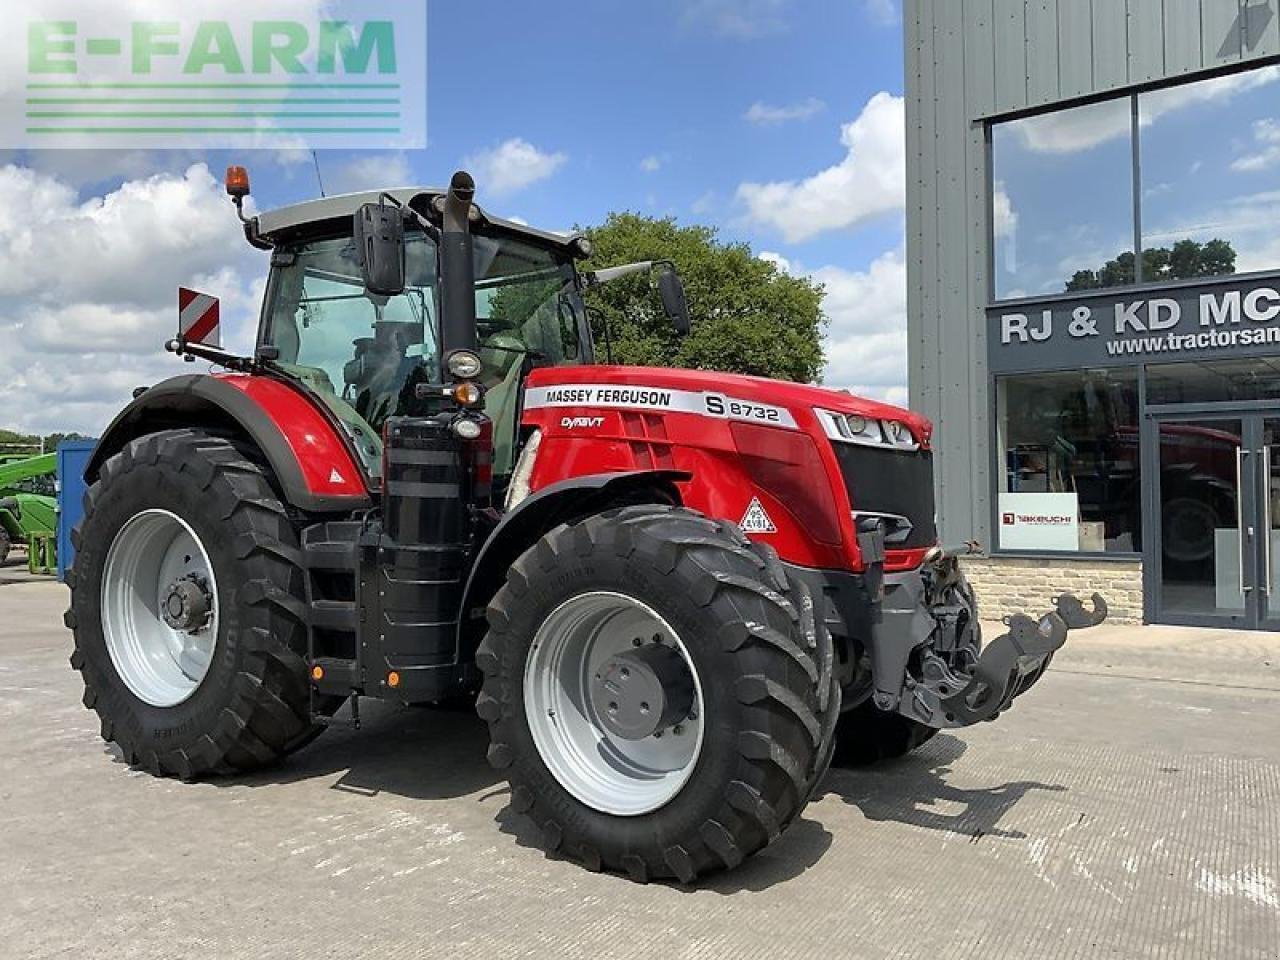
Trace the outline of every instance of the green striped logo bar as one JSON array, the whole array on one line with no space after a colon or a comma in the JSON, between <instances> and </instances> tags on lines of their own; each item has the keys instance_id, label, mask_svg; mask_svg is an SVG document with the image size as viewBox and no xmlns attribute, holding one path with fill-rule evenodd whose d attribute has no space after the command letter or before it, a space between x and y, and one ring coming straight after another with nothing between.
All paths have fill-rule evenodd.
<instances>
[{"instance_id":1,"label":"green striped logo bar","mask_svg":"<svg viewBox=\"0 0 1280 960\"><path fill-rule=\"evenodd\" d=\"M0 147L94 149L145 147L155 149L419 149L426 146L426 0L256 0L240 14L213 0L173 0L160 20L123 19L111 4L85 4L80 0L26 0L18 25L27 45L23 87L0 98Z\"/></svg>"}]
</instances>

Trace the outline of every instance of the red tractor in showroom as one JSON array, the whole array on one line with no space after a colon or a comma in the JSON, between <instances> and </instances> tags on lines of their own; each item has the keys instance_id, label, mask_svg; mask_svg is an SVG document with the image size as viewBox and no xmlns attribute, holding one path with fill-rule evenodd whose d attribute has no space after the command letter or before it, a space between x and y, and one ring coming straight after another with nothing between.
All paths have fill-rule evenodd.
<instances>
[{"instance_id":1,"label":"red tractor in showroom","mask_svg":"<svg viewBox=\"0 0 1280 960\"><path fill-rule=\"evenodd\" d=\"M691 323L681 280L668 263L641 263L584 273L590 243L496 219L474 204L475 182L460 172L447 190L401 190L323 199L251 217L243 212L248 175L233 167L227 181L250 244L270 254L270 273L253 357L222 351L189 295L174 352L220 368L142 388L106 432L91 460L67 617L88 705L131 765L185 779L252 770L277 761L335 723L358 723L361 697L418 705L469 696L490 730L488 760L510 780L512 807L537 821L545 848L638 879L693 879L737 864L775 839L800 815L838 748L854 762L903 755L939 730L993 719L1038 680L1071 629L1101 621L1106 605L1063 596L1044 618L1010 617L1004 634L983 650L974 598L951 550L936 542L929 423L908 411L818 387L709 372L600 365L583 298L591 286L649 270L670 320L683 332Z\"/></svg>"}]
</instances>

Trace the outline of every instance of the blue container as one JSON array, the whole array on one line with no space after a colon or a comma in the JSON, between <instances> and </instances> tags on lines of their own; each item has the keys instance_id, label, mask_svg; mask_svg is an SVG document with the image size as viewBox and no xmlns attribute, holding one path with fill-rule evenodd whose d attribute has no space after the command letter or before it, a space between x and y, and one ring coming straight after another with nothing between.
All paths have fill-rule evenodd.
<instances>
[{"instance_id":1,"label":"blue container","mask_svg":"<svg viewBox=\"0 0 1280 960\"><path fill-rule=\"evenodd\" d=\"M90 457L97 444L97 440L77 440L60 442L57 450L56 473L58 516L57 543L57 572L59 580L65 582L66 574L74 559L74 550L71 540L71 532L83 517L83 500L87 487L84 475Z\"/></svg>"}]
</instances>

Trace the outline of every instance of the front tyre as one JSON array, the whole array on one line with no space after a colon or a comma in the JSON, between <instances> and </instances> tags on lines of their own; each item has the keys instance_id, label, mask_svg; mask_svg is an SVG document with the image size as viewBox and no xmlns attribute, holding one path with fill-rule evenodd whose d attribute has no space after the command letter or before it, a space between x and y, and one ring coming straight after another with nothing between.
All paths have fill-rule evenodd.
<instances>
[{"instance_id":1,"label":"front tyre","mask_svg":"<svg viewBox=\"0 0 1280 960\"><path fill-rule=\"evenodd\" d=\"M174 430L143 436L108 460L86 497L86 515L76 534L77 559L68 578L73 598L66 620L76 639L71 665L82 673L85 705L99 714L103 739L118 743L126 760L157 774L192 778L207 774L253 770L276 760L312 737L305 659L303 579L296 534L262 467L225 439L195 430Z\"/></svg>"},{"instance_id":2,"label":"front tyre","mask_svg":"<svg viewBox=\"0 0 1280 960\"><path fill-rule=\"evenodd\" d=\"M832 672L832 642L813 616L810 598L802 585L791 583L770 548L750 543L737 528L680 508L636 505L555 529L520 558L489 608L490 630L476 657L486 679L476 707L491 729L490 761L511 781L513 808L538 822L546 849L565 852L592 868L619 870L640 881L674 877L686 883L707 872L734 866L775 839L800 814L828 761L841 694Z\"/></svg>"}]
</instances>

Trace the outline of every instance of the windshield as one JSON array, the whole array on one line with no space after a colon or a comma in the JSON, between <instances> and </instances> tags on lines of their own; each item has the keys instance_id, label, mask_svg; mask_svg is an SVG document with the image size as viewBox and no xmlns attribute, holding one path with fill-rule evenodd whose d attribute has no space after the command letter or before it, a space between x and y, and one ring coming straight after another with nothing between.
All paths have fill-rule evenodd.
<instances>
[{"instance_id":1,"label":"windshield","mask_svg":"<svg viewBox=\"0 0 1280 960\"><path fill-rule=\"evenodd\" d=\"M477 335L483 367L481 378L486 390L485 411L494 422L494 484L500 488L513 469L518 431L519 397L524 371L536 366L555 366L587 362L583 356L584 310L572 265L550 251L508 237L494 238L475 236L475 253Z\"/></svg>"},{"instance_id":2,"label":"windshield","mask_svg":"<svg viewBox=\"0 0 1280 960\"><path fill-rule=\"evenodd\" d=\"M367 471L373 476L381 474L381 428L389 416L430 416L429 402L415 399L416 385L441 381L436 246L425 234L414 232L407 236L407 285L404 294L390 298L370 296L364 288L356 247L350 237L308 242L277 256L268 295L264 342L279 349L278 367L303 381L330 407L349 434ZM532 367L589 362L585 314L571 262L554 251L508 236L474 236L476 285L477 340L483 364L481 380L486 389L485 411L494 422L494 480L500 486L513 468L523 373Z\"/></svg>"}]
</instances>

